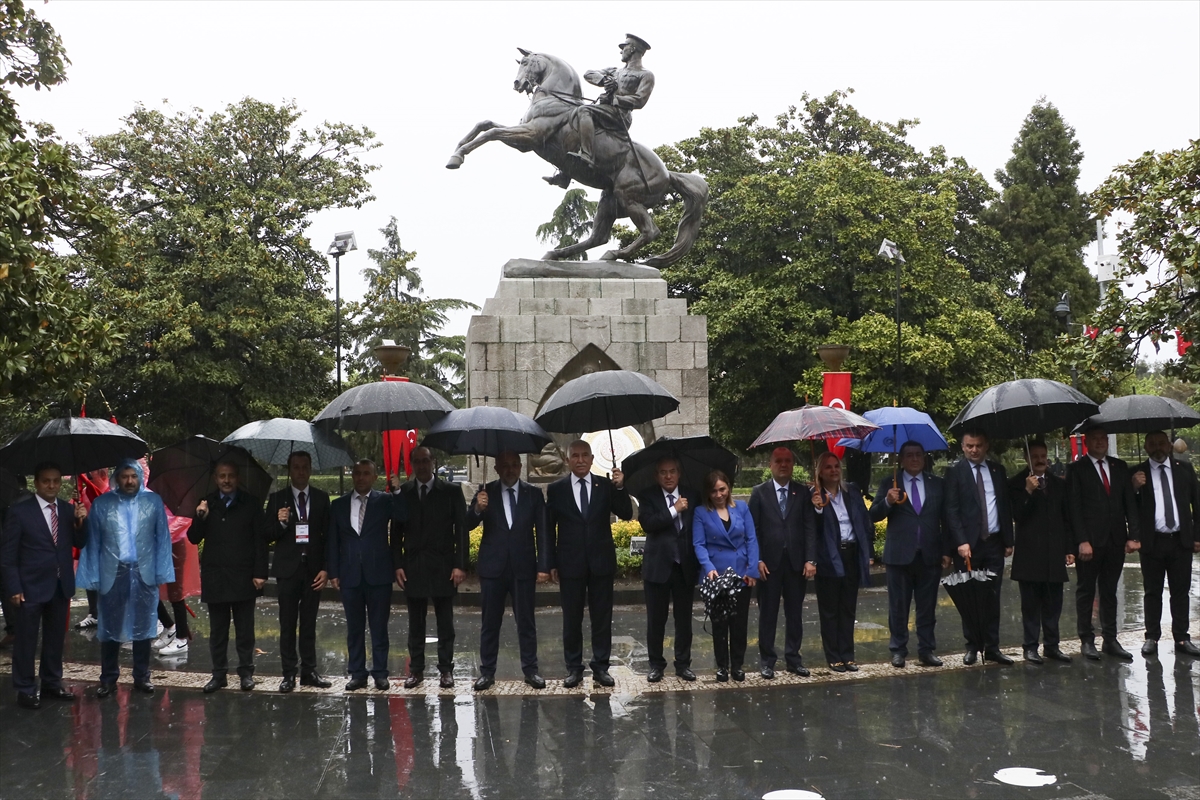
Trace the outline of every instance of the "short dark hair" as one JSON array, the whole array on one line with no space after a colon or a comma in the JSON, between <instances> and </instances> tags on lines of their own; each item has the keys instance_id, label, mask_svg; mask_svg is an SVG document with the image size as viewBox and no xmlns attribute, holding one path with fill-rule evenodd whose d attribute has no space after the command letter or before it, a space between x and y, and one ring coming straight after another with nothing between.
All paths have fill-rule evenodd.
<instances>
[{"instance_id":1,"label":"short dark hair","mask_svg":"<svg viewBox=\"0 0 1200 800\"><path fill-rule=\"evenodd\" d=\"M902 457L906 449L910 447L915 447L919 449L924 456L925 452L925 448L921 443L915 440L908 440L901 445L898 452Z\"/></svg>"},{"instance_id":2,"label":"short dark hair","mask_svg":"<svg viewBox=\"0 0 1200 800\"><path fill-rule=\"evenodd\" d=\"M47 460L37 463L33 470L33 474L35 482L43 472L51 470L57 471L60 475L64 474L62 469L57 462Z\"/></svg>"},{"instance_id":3,"label":"short dark hair","mask_svg":"<svg viewBox=\"0 0 1200 800\"><path fill-rule=\"evenodd\" d=\"M220 467L225 466L229 467L240 476L240 467L237 462L230 458L222 458L215 463L213 469L214 474Z\"/></svg>"},{"instance_id":4,"label":"short dark hair","mask_svg":"<svg viewBox=\"0 0 1200 800\"><path fill-rule=\"evenodd\" d=\"M677 455L665 455L658 459L655 465L656 471L661 468L667 462L675 464L677 469L682 473L682 465Z\"/></svg>"},{"instance_id":5,"label":"short dark hair","mask_svg":"<svg viewBox=\"0 0 1200 800\"><path fill-rule=\"evenodd\" d=\"M990 441L990 437L988 436L987 432L981 429L968 429L963 432L963 438L970 436L974 438L981 438L986 441Z\"/></svg>"},{"instance_id":6,"label":"short dark hair","mask_svg":"<svg viewBox=\"0 0 1200 800\"><path fill-rule=\"evenodd\" d=\"M312 456L308 451L302 450L296 450L289 453L286 465L290 468L293 458L298 457L303 457L308 459L311 466L312 460Z\"/></svg>"},{"instance_id":7,"label":"short dark hair","mask_svg":"<svg viewBox=\"0 0 1200 800\"><path fill-rule=\"evenodd\" d=\"M362 466L370 466L375 473L378 474L378 468L374 461L370 459L363 458L356 461L354 465L355 467Z\"/></svg>"},{"instance_id":8,"label":"short dark hair","mask_svg":"<svg viewBox=\"0 0 1200 800\"><path fill-rule=\"evenodd\" d=\"M1027 442L1027 446L1030 450L1035 447L1040 447L1048 451L1048 447L1045 441L1040 438L1035 438Z\"/></svg>"}]
</instances>

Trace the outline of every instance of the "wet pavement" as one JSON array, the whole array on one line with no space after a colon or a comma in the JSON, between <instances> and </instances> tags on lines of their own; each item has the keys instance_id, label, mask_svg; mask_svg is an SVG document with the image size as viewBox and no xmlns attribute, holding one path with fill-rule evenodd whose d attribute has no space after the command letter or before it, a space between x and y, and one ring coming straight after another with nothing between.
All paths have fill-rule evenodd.
<instances>
[{"instance_id":1,"label":"wet pavement","mask_svg":"<svg viewBox=\"0 0 1200 800\"><path fill-rule=\"evenodd\" d=\"M48 701L35 713L13 704L7 650L0 658L0 798L449 797L760 797L779 790L806 790L827 798L873 797L1200 798L1200 663L1161 644L1158 658L1031 666L963 668L959 619L943 592L938 611L939 650L947 667L894 669L887 665L886 592L871 588L860 596L857 657L866 667L858 676L829 674L821 655L814 596L806 601L804 657L814 677L714 683L710 640L697 623L693 663L701 681L645 683L644 609L621 606L614 616L614 690L562 690L561 616L549 608L537 612L541 671L551 684L541 695L522 685L511 615L502 629L498 690L474 695L479 621L477 609L459 608L455 690L436 690L436 680L408 693L394 680L390 692L345 693L340 679L331 690L276 694L279 667L274 601L260 599L257 620L259 686L254 692L199 693L208 676L207 618L198 602L191 653L179 660L154 659L155 696L131 693L126 652L118 696L102 701L93 698L99 645L74 629L67 636L68 683L84 696L75 703ZM344 670L344 631L339 604L326 603L318 625L318 656L325 674L337 680ZM1125 646L1135 653L1142 637L1140 570L1132 563L1124 572L1119 613ZM1019 605L1015 583L1005 581L1002 644L1020 645ZM1004 784L994 774L1009 767L1030 767L1056 777L1050 786L1026 788ZM390 623L393 676L405 673L407 619L399 606ZM1200 564L1193 574L1191 620L1200 620ZM1068 588L1062 630L1073 631L1073 592ZM77 602L73 623L87 611Z\"/></svg>"}]
</instances>

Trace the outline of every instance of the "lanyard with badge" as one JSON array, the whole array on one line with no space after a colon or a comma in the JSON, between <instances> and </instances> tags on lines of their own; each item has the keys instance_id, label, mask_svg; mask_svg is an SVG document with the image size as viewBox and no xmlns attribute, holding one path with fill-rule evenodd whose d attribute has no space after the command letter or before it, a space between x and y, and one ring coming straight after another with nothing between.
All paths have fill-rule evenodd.
<instances>
[{"instance_id":1,"label":"lanyard with badge","mask_svg":"<svg viewBox=\"0 0 1200 800\"><path fill-rule=\"evenodd\" d=\"M295 543L301 545L308 544L310 536L310 525L308 521L308 513L307 502L305 502L306 493L301 493L299 497L299 520L295 527Z\"/></svg>"}]
</instances>

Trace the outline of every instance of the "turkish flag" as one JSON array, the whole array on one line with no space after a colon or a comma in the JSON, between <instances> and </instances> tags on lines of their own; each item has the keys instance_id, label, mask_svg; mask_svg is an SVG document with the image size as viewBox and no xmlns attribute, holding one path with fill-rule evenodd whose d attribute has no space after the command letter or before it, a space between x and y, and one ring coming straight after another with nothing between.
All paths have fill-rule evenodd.
<instances>
[{"instance_id":1,"label":"turkish flag","mask_svg":"<svg viewBox=\"0 0 1200 800\"><path fill-rule=\"evenodd\" d=\"M823 377L823 395L822 404L826 406L849 410L851 405L851 384L852 372L824 372ZM846 448L837 446L837 439L829 439L827 443L829 451L837 455L840 460L843 456Z\"/></svg>"},{"instance_id":2,"label":"turkish flag","mask_svg":"<svg viewBox=\"0 0 1200 800\"><path fill-rule=\"evenodd\" d=\"M1192 346L1193 342L1184 338L1181 330L1177 329L1176 328L1177 348L1178 355L1182 357L1187 353L1188 349Z\"/></svg>"},{"instance_id":3,"label":"turkish flag","mask_svg":"<svg viewBox=\"0 0 1200 800\"><path fill-rule=\"evenodd\" d=\"M414 430L386 430L382 432L385 474L389 491L396 488L413 473L410 461L410 454L417 447L418 431ZM408 381L407 377L384 375L382 381ZM401 470L404 474L404 480L400 478ZM393 476L397 480L393 483Z\"/></svg>"}]
</instances>

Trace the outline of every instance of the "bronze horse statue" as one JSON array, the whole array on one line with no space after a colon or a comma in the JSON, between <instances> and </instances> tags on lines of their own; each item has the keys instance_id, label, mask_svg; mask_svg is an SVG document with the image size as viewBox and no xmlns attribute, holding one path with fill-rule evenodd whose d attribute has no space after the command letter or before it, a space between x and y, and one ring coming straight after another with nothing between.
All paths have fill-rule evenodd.
<instances>
[{"instance_id":1,"label":"bronze horse statue","mask_svg":"<svg viewBox=\"0 0 1200 800\"><path fill-rule=\"evenodd\" d=\"M603 190L589 239L545 253L544 260L563 259L608 242L615 220L628 216L640 234L626 247L604 253L602 260L631 260L632 256L660 235L649 209L661 203L670 191L680 196L684 205L674 245L664 254L646 259L644 263L653 267L667 267L682 258L695 242L708 196L708 185L700 175L669 172L656 154L649 148L619 134L597 130L593 147L594 169L568 154L579 149L579 137L570 121L584 101L579 76L570 65L556 56L519 49L522 55L513 90L532 95L528 109L518 125L504 128L491 121L481 121L462 139L446 166L450 169L459 169L468 153L494 139L522 152L532 151L579 183Z\"/></svg>"}]
</instances>

